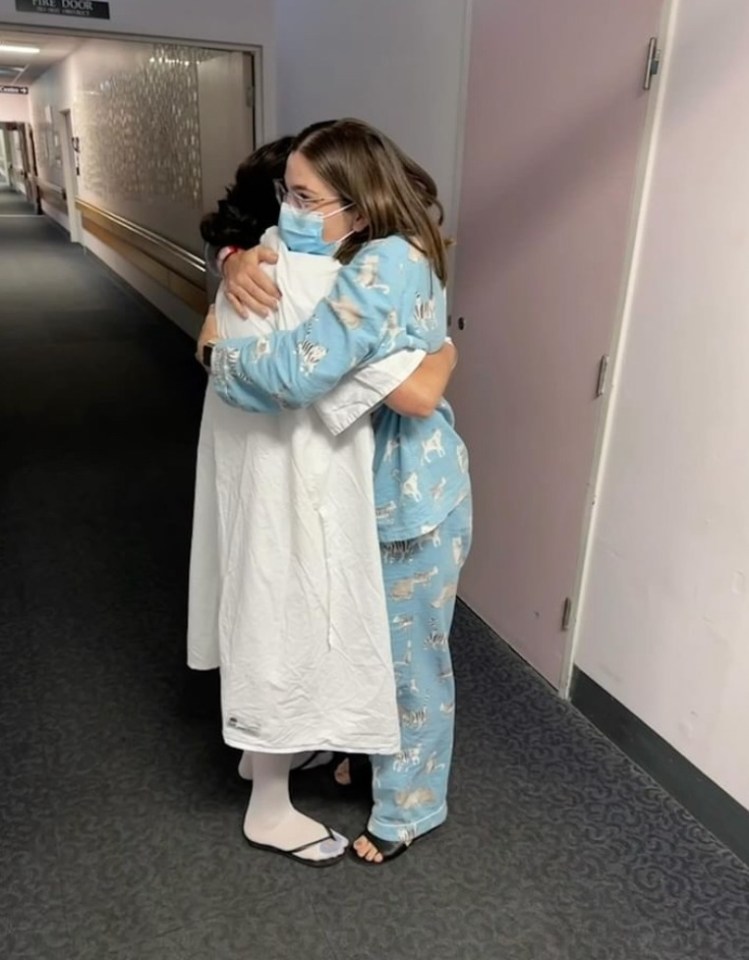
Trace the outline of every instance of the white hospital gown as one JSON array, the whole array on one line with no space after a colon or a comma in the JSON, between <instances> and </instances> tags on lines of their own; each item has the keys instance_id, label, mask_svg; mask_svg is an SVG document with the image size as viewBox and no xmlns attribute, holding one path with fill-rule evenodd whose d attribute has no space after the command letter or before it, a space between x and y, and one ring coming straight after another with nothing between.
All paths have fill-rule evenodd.
<instances>
[{"instance_id":1,"label":"white hospital gown","mask_svg":"<svg viewBox=\"0 0 749 960\"><path fill-rule=\"evenodd\" d=\"M373 494L373 435L369 416L350 422L405 380L424 355L418 352L398 354L360 370L312 408L255 415L226 405L212 389L207 389L198 452L190 578L188 664L195 669L221 668L223 737L231 747L266 752L293 752L312 749L391 754L399 750L399 726ZM239 319L220 290L215 303L221 339L261 335L298 326L330 290L341 265L331 258L288 252L271 230L263 242L279 247L276 281L284 296L274 317ZM311 348L301 359L311 370L319 359Z\"/></svg>"}]
</instances>

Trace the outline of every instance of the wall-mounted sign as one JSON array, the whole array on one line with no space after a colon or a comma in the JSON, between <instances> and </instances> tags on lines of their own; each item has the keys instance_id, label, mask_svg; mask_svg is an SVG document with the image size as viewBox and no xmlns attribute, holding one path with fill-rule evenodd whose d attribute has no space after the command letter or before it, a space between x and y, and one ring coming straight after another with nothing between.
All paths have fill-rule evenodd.
<instances>
[{"instance_id":1,"label":"wall-mounted sign","mask_svg":"<svg viewBox=\"0 0 749 960\"><path fill-rule=\"evenodd\" d=\"M99 19L110 19L109 3L102 0L16 0L16 8L18 12L71 16Z\"/></svg>"},{"instance_id":2,"label":"wall-mounted sign","mask_svg":"<svg viewBox=\"0 0 749 960\"><path fill-rule=\"evenodd\" d=\"M0 85L0 94L7 94L26 95L30 92L28 86L6 85Z\"/></svg>"}]
</instances>

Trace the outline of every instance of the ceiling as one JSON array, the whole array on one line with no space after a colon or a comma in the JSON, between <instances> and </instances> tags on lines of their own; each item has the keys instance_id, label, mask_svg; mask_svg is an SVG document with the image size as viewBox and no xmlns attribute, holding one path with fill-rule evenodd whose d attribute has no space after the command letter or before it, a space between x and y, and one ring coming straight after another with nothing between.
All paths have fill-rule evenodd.
<instances>
[{"instance_id":1,"label":"ceiling","mask_svg":"<svg viewBox=\"0 0 749 960\"><path fill-rule=\"evenodd\" d=\"M52 66L65 58L81 45L81 40L73 37L29 32L0 30L0 44L23 45L40 48L40 53L33 55L28 54L8 53L0 50L0 84L11 84L30 85Z\"/></svg>"}]
</instances>

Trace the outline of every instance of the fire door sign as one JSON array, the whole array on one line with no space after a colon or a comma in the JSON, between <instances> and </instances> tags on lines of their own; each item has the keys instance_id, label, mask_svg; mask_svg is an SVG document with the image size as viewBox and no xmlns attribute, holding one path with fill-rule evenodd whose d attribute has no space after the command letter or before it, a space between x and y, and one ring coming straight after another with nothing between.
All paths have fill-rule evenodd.
<instances>
[{"instance_id":1,"label":"fire door sign","mask_svg":"<svg viewBox=\"0 0 749 960\"><path fill-rule=\"evenodd\" d=\"M21 12L99 19L110 19L110 4L101 0L16 0L16 11Z\"/></svg>"}]
</instances>

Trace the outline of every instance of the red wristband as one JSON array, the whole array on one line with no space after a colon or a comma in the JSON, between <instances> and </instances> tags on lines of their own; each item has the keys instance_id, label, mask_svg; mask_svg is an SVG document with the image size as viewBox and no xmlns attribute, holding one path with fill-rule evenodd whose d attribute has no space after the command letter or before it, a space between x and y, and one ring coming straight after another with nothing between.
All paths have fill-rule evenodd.
<instances>
[{"instance_id":1,"label":"red wristband","mask_svg":"<svg viewBox=\"0 0 749 960\"><path fill-rule=\"evenodd\" d=\"M222 247L217 256L217 264L222 271L224 265L231 255L240 252L240 247L233 246Z\"/></svg>"}]
</instances>

